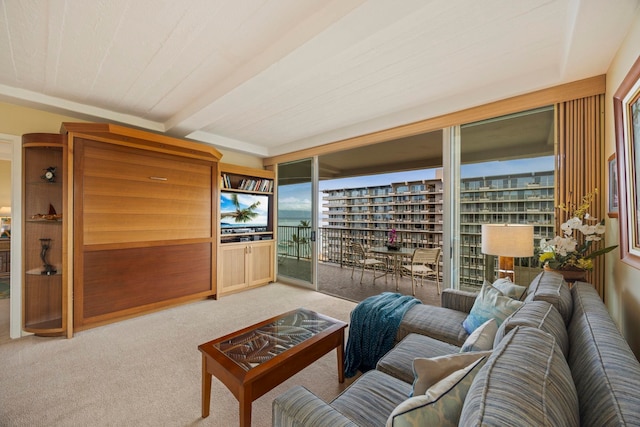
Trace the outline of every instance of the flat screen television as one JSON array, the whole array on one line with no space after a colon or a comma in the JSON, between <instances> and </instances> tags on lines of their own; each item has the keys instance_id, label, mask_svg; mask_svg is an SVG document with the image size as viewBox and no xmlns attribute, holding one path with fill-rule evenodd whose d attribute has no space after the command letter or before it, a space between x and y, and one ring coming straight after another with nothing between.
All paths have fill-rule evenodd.
<instances>
[{"instance_id":1,"label":"flat screen television","mask_svg":"<svg viewBox=\"0 0 640 427\"><path fill-rule=\"evenodd\" d=\"M269 202L269 197L265 195L239 193L222 191L220 198L220 222L221 230L238 229L249 229L262 228L267 227L268 222Z\"/></svg>"}]
</instances>

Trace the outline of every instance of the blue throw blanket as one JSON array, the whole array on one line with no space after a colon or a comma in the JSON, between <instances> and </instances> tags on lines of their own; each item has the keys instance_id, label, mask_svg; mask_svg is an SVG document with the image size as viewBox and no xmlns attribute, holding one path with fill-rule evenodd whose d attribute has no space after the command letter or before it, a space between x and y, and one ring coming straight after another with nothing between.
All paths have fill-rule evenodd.
<instances>
[{"instance_id":1,"label":"blue throw blanket","mask_svg":"<svg viewBox=\"0 0 640 427\"><path fill-rule=\"evenodd\" d=\"M407 296L396 293L386 292L367 298L358 304L351 313L351 322L349 326L349 334L345 352L345 376L349 378L355 376L358 370L364 372L374 369L379 359L392 348L399 325L406 311L414 305L422 302L411 296Z\"/></svg>"}]
</instances>

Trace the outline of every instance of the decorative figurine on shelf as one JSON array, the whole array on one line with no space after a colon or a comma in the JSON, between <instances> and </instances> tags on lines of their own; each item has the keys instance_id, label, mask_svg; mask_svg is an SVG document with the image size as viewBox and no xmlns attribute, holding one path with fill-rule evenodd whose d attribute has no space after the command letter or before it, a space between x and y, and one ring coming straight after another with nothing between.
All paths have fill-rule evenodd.
<instances>
[{"instance_id":1,"label":"decorative figurine on shelf","mask_svg":"<svg viewBox=\"0 0 640 427\"><path fill-rule=\"evenodd\" d=\"M57 273L57 271L54 266L48 263L46 259L47 253L51 246L51 239L47 238L40 239L41 245L41 250L40 257L43 263L43 269L41 273L43 275L53 275Z\"/></svg>"},{"instance_id":2,"label":"decorative figurine on shelf","mask_svg":"<svg viewBox=\"0 0 640 427\"><path fill-rule=\"evenodd\" d=\"M57 168L53 166L51 166L43 170L46 172L40 178L51 183L55 182L55 177L56 177L55 173Z\"/></svg>"},{"instance_id":3,"label":"decorative figurine on shelf","mask_svg":"<svg viewBox=\"0 0 640 427\"><path fill-rule=\"evenodd\" d=\"M49 204L49 209L48 214L36 214L31 216L31 219L36 220L47 220L51 221L58 220L62 219L62 214L57 214L55 209L52 204Z\"/></svg>"}]
</instances>

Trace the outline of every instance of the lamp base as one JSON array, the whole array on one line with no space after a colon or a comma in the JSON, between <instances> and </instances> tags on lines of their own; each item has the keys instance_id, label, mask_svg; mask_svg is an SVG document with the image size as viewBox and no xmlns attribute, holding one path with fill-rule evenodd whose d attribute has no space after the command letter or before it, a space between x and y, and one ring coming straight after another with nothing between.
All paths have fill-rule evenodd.
<instances>
[{"instance_id":1,"label":"lamp base","mask_svg":"<svg viewBox=\"0 0 640 427\"><path fill-rule=\"evenodd\" d=\"M514 259L513 257L507 257L499 256L498 265L499 265L498 272L498 278L507 278L515 283Z\"/></svg>"}]
</instances>

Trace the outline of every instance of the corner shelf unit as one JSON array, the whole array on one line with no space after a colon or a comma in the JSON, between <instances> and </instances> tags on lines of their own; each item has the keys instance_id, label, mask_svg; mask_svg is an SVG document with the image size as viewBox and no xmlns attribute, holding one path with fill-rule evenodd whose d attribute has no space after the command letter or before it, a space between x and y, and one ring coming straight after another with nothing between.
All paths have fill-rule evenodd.
<instances>
[{"instance_id":1,"label":"corner shelf unit","mask_svg":"<svg viewBox=\"0 0 640 427\"><path fill-rule=\"evenodd\" d=\"M274 202L273 193L275 173L271 171L219 163L220 181L220 212L218 278L218 294L222 295L266 284L275 280L275 271L274 216L273 212ZM247 213L252 211L258 215L252 218L249 216L241 217L243 211Z\"/></svg>"},{"instance_id":2,"label":"corner shelf unit","mask_svg":"<svg viewBox=\"0 0 640 427\"><path fill-rule=\"evenodd\" d=\"M67 324L68 300L66 281L67 275L67 264L64 258L67 252L66 221L66 173L67 153L65 141L60 134L23 134L23 186L24 190L23 211L24 218L23 227L24 274L23 279L23 327L25 331L44 336L64 335L68 330ZM47 168L55 168L55 174L49 179L44 175Z\"/></svg>"}]
</instances>

